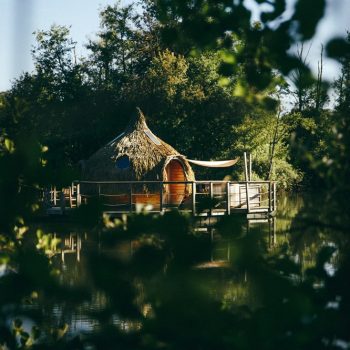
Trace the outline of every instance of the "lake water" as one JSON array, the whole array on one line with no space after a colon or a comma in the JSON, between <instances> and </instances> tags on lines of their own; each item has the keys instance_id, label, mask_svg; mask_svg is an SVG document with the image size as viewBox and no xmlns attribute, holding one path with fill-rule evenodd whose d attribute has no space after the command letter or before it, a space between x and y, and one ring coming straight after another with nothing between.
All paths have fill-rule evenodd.
<instances>
[{"instance_id":1,"label":"lake water","mask_svg":"<svg viewBox=\"0 0 350 350\"><path fill-rule=\"evenodd\" d=\"M232 224L232 234L226 229L224 234L218 230L210 230L206 233L197 233L203 236L206 257L202 255L200 261L195 261L189 268L192 281L196 281L198 289L212 300L216 300L223 309L231 309L238 306L247 305L253 308L259 305L260 301L255 286L255 278L248 269L235 264L235 260L240 262L237 241L240 237L251 237L253 244L261 245L265 255L272 257L276 254L284 254L299 267L299 272L294 274L295 281L302 280L306 270L315 264L317 254L323 246L333 246L337 244L324 235L322 231L309 231L302 219L306 197L299 195L290 195L279 198L277 216L269 220L252 221L240 220ZM131 321L111 311L107 316L103 314L111 306L111 301L103 287L104 281L96 283L96 276L92 278L91 268L93 271L100 264L99 257L102 256L110 262L115 258L127 265L140 244L130 239L121 240L115 245L103 240L104 232L89 232L79 227L74 227L70 224L45 225L44 230L51 233L61 240L51 258L53 265L57 268L62 285L87 291L86 297L80 301L73 301L46 303L44 310L46 319L52 324L68 324L70 334L92 331L100 326L101 322L109 322L124 331L130 331L142 326L138 321ZM152 306L146 299L148 278L152 279L152 284L157 277L147 277L146 271L141 277L136 272L133 282L141 292L135 296L135 302L144 315L152 313ZM337 257L335 255L332 263L325 266L327 273L332 274L336 268ZM107 278L113 278L113 264L111 272L101 268L101 279L105 273ZM164 267L161 273L157 272L156 276L161 276L168 273ZM188 273L182 270L182 276ZM94 264L94 256L96 260L96 267ZM120 266L115 268L120 272Z\"/></svg>"}]
</instances>

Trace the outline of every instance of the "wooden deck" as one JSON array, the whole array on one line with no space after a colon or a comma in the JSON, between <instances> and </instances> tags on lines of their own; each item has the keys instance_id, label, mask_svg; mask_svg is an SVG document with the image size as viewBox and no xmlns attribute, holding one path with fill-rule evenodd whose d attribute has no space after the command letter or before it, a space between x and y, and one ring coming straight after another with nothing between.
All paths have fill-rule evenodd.
<instances>
[{"instance_id":1,"label":"wooden deck","mask_svg":"<svg viewBox=\"0 0 350 350\"><path fill-rule=\"evenodd\" d=\"M200 217L208 217L241 214L245 215L249 218L256 218L273 216L277 208L277 201L276 182L270 181L131 181L74 181L71 187L59 190L54 187L47 191L43 195L49 214L57 214L67 212L94 199L98 199L102 205L105 213L115 216L145 210L155 213L160 213L174 209ZM171 193L172 189L177 187L172 185L181 185L186 191L180 195L182 199L178 204L174 204L173 197L179 198L179 193Z\"/></svg>"}]
</instances>

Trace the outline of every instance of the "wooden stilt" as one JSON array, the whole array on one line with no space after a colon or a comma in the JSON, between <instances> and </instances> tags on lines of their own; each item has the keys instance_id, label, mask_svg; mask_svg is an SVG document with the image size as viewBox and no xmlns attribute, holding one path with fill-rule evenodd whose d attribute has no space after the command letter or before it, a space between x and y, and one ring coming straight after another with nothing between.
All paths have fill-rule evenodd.
<instances>
[{"instance_id":1,"label":"wooden stilt","mask_svg":"<svg viewBox=\"0 0 350 350\"><path fill-rule=\"evenodd\" d=\"M249 181L252 181L252 156L250 152L249 155Z\"/></svg>"},{"instance_id":2,"label":"wooden stilt","mask_svg":"<svg viewBox=\"0 0 350 350\"><path fill-rule=\"evenodd\" d=\"M249 195L249 180L247 159L247 155L245 151L244 153L244 171L245 181L246 195L247 211L249 214L250 210Z\"/></svg>"},{"instance_id":3,"label":"wooden stilt","mask_svg":"<svg viewBox=\"0 0 350 350\"><path fill-rule=\"evenodd\" d=\"M192 182L192 198L191 196L192 202L192 215L195 216L196 214L196 183L194 182Z\"/></svg>"},{"instance_id":4,"label":"wooden stilt","mask_svg":"<svg viewBox=\"0 0 350 350\"><path fill-rule=\"evenodd\" d=\"M213 184L211 181L209 185L210 202L210 216L212 216L213 212L213 205L214 205L213 201L214 197L213 190Z\"/></svg>"},{"instance_id":5,"label":"wooden stilt","mask_svg":"<svg viewBox=\"0 0 350 350\"><path fill-rule=\"evenodd\" d=\"M81 198L80 187L80 183L77 183L76 188L76 205L78 208L81 204Z\"/></svg>"},{"instance_id":6,"label":"wooden stilt","mask_svg":"<svg viewBox=\"0 0 350 350\"><path fill-rule=\"evenodd\" d=\"M229 215L230 215L231 204L230 187L230 182L227 182L226 185L226 214Z\"/></svg>"},{"instance_id":7,"label":"wooden stilt","mask_svg":"<svg viewBox=\"0 0 350 350\"><path fill-rule=\"evenodd\" d=\"M160 183L160 187L159 191L160 199L159 197L160 201L160 212L163 212L163 183Z\"/></svg>"}]
</instances>

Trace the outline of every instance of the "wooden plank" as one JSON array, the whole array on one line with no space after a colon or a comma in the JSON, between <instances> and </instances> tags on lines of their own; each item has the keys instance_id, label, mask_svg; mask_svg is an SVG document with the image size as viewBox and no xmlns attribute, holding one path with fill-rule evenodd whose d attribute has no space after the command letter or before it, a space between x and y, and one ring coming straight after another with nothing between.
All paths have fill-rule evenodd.
<instances>
[{"instance_id":1,"label":"wooden plank","mask_svg":"<svg viewBox=\"0 0 350 350\"><path fill-rule=\"evenodd\" d=\"M211 181L209 184L209 189L210 201L211 199L210 204L210 215L212 215L213 211L213 197L214 199L213 194L213 184Z\"/></svg>"},{"instance_id":2,"label":"wooden plank","mask_svg":"<svg viewBox=\"0 0 350 350\"><path fill-rule=\"evenodd\" d=\"M57 203L57 195L56 186L54 186L53 189L53 201L55 207Z\"/></svg>"},{"instance_id":3,"label":"wooden plank","mask_svg":"<svg viewBox=\"0 0 350 350\"><path fill-rule=\"evenodd\" d=\"M81 198L80 187L80 183L77 183L76 192L76 204L78 208L81 204Z\"/></svg>"},{"instance_id":4,"label":"wooden plank","mask_svg":"<svg viewBox=\"0 0 350 350\"><path fill-rule=\"evenodd\" d=\"M250 152L249 154L249 181L253 180L252 179L252 157Z\"/></svg>"},{"instance_id":5,"label":"wooden plank","mask_svg":"<svg viewBox=\"0 0 350 350\"><path fill-rule=\"evenodd\" d=\"M160 197L160 212L163 212L163 185L161 182L160 187L159 195Z\"/></svg>"},{"instance_id":6,"label":"wooden plank","mask_svg":"<svg viewBox=\"0 0 350 350\"><path fill-rule=\"evenodd\" d=\"M231 207L231 203L230 188L230 184L228 181L226 184L226 209L227 215L230 215L231 213L230 211Z\"/></svg>"},{"instance_id":7,"label":"wooden plank","mask_svg":"<svg viewBox=\"0 0 350 350\"><path fill-rule=\"evenodd\" d=\"M109 206L113 206L116 196L122 196L116 187L114 195L113 189L107 194L100 193L105 184L127 184L130 190L134 184L139 186L143 184L158 184L157 189L154 193L150 194L141 193L138 195L129 190L124 191L125 198L124 202L125 208L119 208L125 212L131 212L134 210L133 206L136 202L155 205L158 211L163 211L166 209L165 196L165 186L171 185L173 191L168 194L175 207L178 204L176 198L179 197L183 198L185 194L186 186L191 185L192 189L192 195L190 199L191 206L189 210L196 216L196 203L197 195L206 196L212 200L216 199L220 200L220 207L211 207L206 214L211 215L217 215L219 211L221 215L229 215L237 212L234 207L239 205L243 212L252 213L256 213L258 208L273 213L277 207L275 194L276 183L267 181L196 181L192 182L184 181L141 181L105 182L101 181L87 182L83 182L91 184L98 189L99 195L105 199ZM68 192L69 188L66 189L66 196L74 206L76 201L78 207L81 203L80 182L73 182L76 186L77 190ZM263 194L261 186L268 186L266 201L266 206L261 202L266 200L262 198ZM206 186L203 192L196 193L197 188L197 184ZM247 160L244 169L245 175L248 180L249 177L248 164ZM52 196L56 195L56 201L58 201L57 195L58 193L57 189L53 189ZM84 193L84 198L89 199L90 195ZM233 191L234 186L238 187L236 191ZM118 197L118 204L121 201ZM80 204L78 198L80 195Z\"/></svg>"},{"instance_id":8,"label":"wooden plank","mask_svg":"<svg viewBox=\"0 0 350 350\"><path fill-rule=\"evenodd\" d=\"M192 182L192 198L191 196L192 202L192 215L196 216L196 183L194 182Z\"/></svg>"},{"instance_id":9,"label":"wooden plank","mask_svg":"<svg viewBox=\"0 0 350 350\"><path fill-rule=\"evenodd\" d=\"M191 185L193 181L79 181L80 184L110 184L123 185L132 183L133 184L157 184L161 183L166 184L184 184ZM227 181L214 180L208 181L200 180L195 181L196 184L209 184L207 183L211 182L214 184L223 184ZM261 180L257 181L250 181L251 184L267 184L270 182L267 180ZM244 185L246 181L231 181L232 184L240 184Z\"/></svg>"},{"instance_id":10,"label":"wooden plank","mask_svg":"<svg viewBox=\"0 0 350 350\"><path fill-rule=\"evenodd\" d=\"M69 187L69 203L71 209L73 205L72 202L72 187Z\"/></svg>"},{"instance_id":11,"label":"wooden plank","mask_svg":"<svg viewBox=\"0 0 350 350\"><path fill-rule=\"evenodd\" d=\"M250 210L249 197L249 184L248 173L247 156L246 152L244 152L244 172L246 183L245 182L246 196L246 202L247 208L248 214Z\"/></svg>"}]
</instances>

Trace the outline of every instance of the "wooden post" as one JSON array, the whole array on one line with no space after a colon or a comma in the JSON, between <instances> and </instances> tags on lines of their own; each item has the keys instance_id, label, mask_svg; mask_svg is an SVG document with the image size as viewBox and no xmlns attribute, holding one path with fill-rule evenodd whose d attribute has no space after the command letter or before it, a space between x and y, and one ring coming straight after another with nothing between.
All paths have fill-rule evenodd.
<instances>
[{"instance_id":1,"label":"wooden post","mask_svg":"<svg viewBox=\"0 0 350 350\"><path fill-rule=\"evenodd\" d=\"M273 191L274 195L273 200L273 210L275 211L277 208L277 191L276 193L277 189L276 182L274 182L273 185Z\"/></svg>"},{"instance_id":2,"label":"wooden post","mask_svg":"<svg viewBox=\"0 0 350 350\"><path fill-rule=\"evenodd\" d=\"M101 186L99 182L98 184L98 197L100 200L101 192Z\"/></svg>"},{"instance_id":3,"label":"wooden post","mask_svg":"<svg viewBox=\"0 0 350 350\"><path fill-rule=\"evenodd\" d=\"M133 208L132 195L132 183L130 183L129 186L129 210L131 213Z\"/></svg>"},{"instance_id":4,"label":"wooden post","mask_svg":"<svg viewBox=\"0 0 350 350\"><path fill-rule=\"evenodd\" d=\"M80 183L77 183L76 186L76 205L78 208L81 204L81 200L80 187Z\"/></svg>"},{"instance_id":5,"label":"wooden post","mask_svg":"<svg viewBox=\"0 0 350 350\"><path fill-rule=\"evenodd\" d=\"M248 171L247 156L246 152L244 152L244 175L245 181L249 181L248 175Z\"/></svg>"},{"instance_id":6,"label":"wooden post","mask_svg":"<svg viewBox=\"0 0 350 350\"><path fill-rule=\"evenodd\" d=\"M72 204L72 187L73 186L69 187L69 205L71 209L73 205Z\"/></svg>"},{"instance_id":7,"label":"wooden post","mask_svg":"<svg viewBox=\"0 0 350 350\"><path fill-rule=\"evenodd\" d=\"M246 196L247 206L247 210L248 214L250 212L250 208L249 195L249 182L246 182Z\"/></svg>"},{"instance_id":8,"label":"wooden post","mask_svg":"<svg viewBox=\"0 0 350 350\"><path fill-rule=\"evenodd\" d=\"M80 262L80 256L81 244L81 240L80 235L77 235L76 251L77 257L77 261Z\"/></svg>"},{"instance_id":9,"label":"wooden post","mask_svg":"<svg viewBox=\"0 0 350 350\"><path fill-rule=\"evenodd\" d=\"M192 182L192 215L195 216L196 214L196 183L194 182Z\"/></svg>"},{"instance_id":10,"label":"wooden post","mask_svg":"<svg viewBox=\"0 0 350 350\"><path fill-rule=\"evenodd\" d=\"M209 183L210 185L209 189L210 193L209 191L210 197L210 216L212 216L213 212L213 203L214 205L213 200L214 199L213 192L213 184L212 182Z\"/></svg>"},{"instance_id":11,"label":"wooden post","mask_svg":"<svg viewBox=\"0 0 350 350\"><path fill-rule=\"evenodd\" d=\"M160 212L163 212L163 182L160 182Z\"/></svg>"},{"instance_id":12,"label":"wooden post","mask_svg":"<svg viewBox=\"0 0 350 350\"><path fill-rule=\"evenodd\" d=\"M271 212L271 207L272 203L271 198L271 182L269 182L268 185L268 208L269 206L268 211Z\"/></svg>"},{"instance_id":13,"label":"wooden post","mask_svg":"<svg viewBox=\"0 0 350 350\"><path fill-rule=\"evenodd\" d=\"M244 170L245 180L246 194L247 210L248 214L250 212L249 195L249 183L248 172L247 155L245 151L244 153Z\"/></svg>"},{"instance_id":14,"label":"wooden post","mask_svg":"<svg viewBox=\"0 0 350 350\"><path fill-rule=\"evenodd\" d=\"M227 182L226 185L226 211L227 215L230 215L231 202L230 189L230 182Z\"/></svg>"},{"instance_id":15,"label":"wooden post","mask_svg":"<svg viewBox=\"0 0 350 350\"><path fill-rule=\"evenodd\" d=\"M54 206L56 206L57 202L57 197L56 186L54 186L53 189L53 198Z\"/></svg>"},{"instance_id":16,"label":"wooden post","mask_svg":"<svg viewBox=\"0 0 350 350\"><path fill-rule=\"evenodd\" d=\"M249 181L252 181L252 157L250 152L249 155Z\"/></svg>"}]
</instances>

